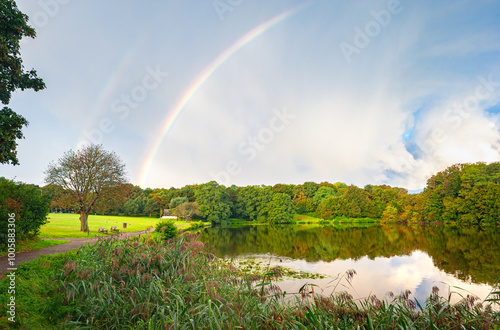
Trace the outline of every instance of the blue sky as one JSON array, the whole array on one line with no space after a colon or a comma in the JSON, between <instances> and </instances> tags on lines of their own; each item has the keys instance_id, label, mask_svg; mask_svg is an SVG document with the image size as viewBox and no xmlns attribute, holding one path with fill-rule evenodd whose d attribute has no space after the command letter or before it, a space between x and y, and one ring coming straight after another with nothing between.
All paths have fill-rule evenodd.
<instances>
[{"instance_id":1,"label":"blue sky","mask_svg":"<svg viewBox=\"0 0 500 330\"><path fill-rule=\"evenodd\" d=\"M28 15L38 34L36 39L22 41L22 55L26 69L35 68L46 83L47 89L41 92L17 91L9 106L29 120L30 126L24 129L25 139L19 142L20 166L0 165L0 176L42 185L45 167L65 152L90 142L102 143L105 149L114 151L126 162L130 181L143 187L176 187L215 180L226 185L237 185L339 181L362 186L369 184L388 184L413 190L424 188L427 177L456 162L500 161L500 3L496 1L284 1L213 0L155 1L129 1L19 0L18 7ZM191 94L163 137L162 128L176 106L200 75L223 54L247 34L280 15L286 15L232 52ZM156 141L161 142L150 163L146 162Z\"/></svg>"}]
</instances>

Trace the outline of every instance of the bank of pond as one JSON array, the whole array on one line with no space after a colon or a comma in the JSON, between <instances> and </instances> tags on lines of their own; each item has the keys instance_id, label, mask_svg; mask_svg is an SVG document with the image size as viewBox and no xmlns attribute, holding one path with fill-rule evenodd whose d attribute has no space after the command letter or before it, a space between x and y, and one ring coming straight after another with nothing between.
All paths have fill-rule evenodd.
<instances>
[{"instance_id":1,"label":"bank of pond","mask_svg":"<svg viewBox=\"0 0 500 330\"><path fill-rule=\"evenodd\" d=\"M498 282L500 237L495 230L481 230L477 228L439 226L374 226L356 227L307 225L287 226L260 225L231 227L212 226L197 233L184 233L181 237L165 241L157 234L122 240L110 239L64 254L43 257L20 266L15 274L16 324L10 323L5 303L0 308L0 327L35 328L65 327L70 328L213 328L320 329L341 328L390 329L444 329L465 328L489 329L500 323ZM425 272L434 270L457 280L444 286ZM0 282L0 297L7 302L9 282L8 277ZM476 285L483 290L474 294L468 285Z\"/></svg>"}]
</instances>

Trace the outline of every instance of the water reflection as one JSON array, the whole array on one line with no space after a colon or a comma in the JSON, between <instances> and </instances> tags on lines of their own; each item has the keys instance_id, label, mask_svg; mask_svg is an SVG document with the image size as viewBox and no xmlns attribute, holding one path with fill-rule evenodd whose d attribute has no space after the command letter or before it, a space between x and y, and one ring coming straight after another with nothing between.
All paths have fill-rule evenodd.
<instances>
[{"instance_id":1,"label":"water reflection","mask_svg":"<svg viewBox=\"0 0 500 330\"><path fill-rule=\"evenodd\" d=\"M382 298L389 290L397 294L402 290L409 289L417 299L423 300L430 295L433 286L439 287L442 295L447 296L449 290L468 294L453 286L467 290L484 299L500 275L500 236L498 230L485 231L478 228L464 227L432 226L423 227L419 226L323 227L289 226L261 226L230 228L214 227L206 229L202 234L202 240L215 246L217 256L224 257L254 256L266 258L270 255L274 256L271 262L296 269L325 274L331 278L319 280L288 280L279 285L288 292L297 292L304 283L314 283L324 290L323 294L330 294L334 286L333 278L349 269L355 269L357 273L352 282L352 294L356 297L367 297L370 293ZM451 299L457 302L461 296L454 294Z\"/></svg>"}]
</instances>

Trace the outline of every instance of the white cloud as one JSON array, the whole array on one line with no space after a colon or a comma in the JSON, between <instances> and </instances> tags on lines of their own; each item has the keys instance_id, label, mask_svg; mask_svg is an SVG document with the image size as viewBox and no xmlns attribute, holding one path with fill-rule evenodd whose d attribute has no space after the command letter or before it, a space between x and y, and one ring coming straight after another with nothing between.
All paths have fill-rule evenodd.
<instances>
[{"instance_id":1,"label":"white cloud","mask_svg":"<svg viewBox=\"0 0 500 330\"><path fill-rule=\"evenodd\" d=\"M500 102L498 89L479 103L479 109L458 122L457 113L445 114L457 102L462 102L475 92L479 76L500 80L497 39L499 6L493 2L449 4L401 1L402 9L348 64L339 46L342 41L352 43L357 28L375 20L371 12L387 8L386 0L372 3L314 2L266 31L233 54L201 85L182 111L163 141L149 172L147 186L180 186L212 180L210 173L226 170L230 161L238 161L241 173L231 176L231 182L239 185L332 181L342 181L358 185L386 183L412 189L423 188L426 177L456 162L499 161L499 114L485 114L483 110ZM27 68L35 67L47 84L47 90L37 93L27 91L15 93L12 104L13 109L26 116L31 123L19 148L22 166L1 166L2 175L40 184L43 171L49 160L58 158L70 148L74 148L86 131L98 128L103 119L109 119L114 126L113 131L102 135L105 148L116 151L126 161L132 181L136 179L166 117L197 76L227 48L258 25L291 8L288 2L258 3L246 2L229 13L222 22L210 3L174 3L136 4L113 1L102 4L95 1L79 2L71 1L38 30L38 39L23 42L23 56ZM123 119L112 112L112 103L141 83L147 66L159 66L170 75ZM267 127L275 109L285 109L297 116L250 160L237 147ZM32 16L43 9L38 2L19 1L20 8ZM431 134L444 135L446 139L435 144ZM40 149L45 151L42 158L36 156Z\"/></svg>"}]
</instances>

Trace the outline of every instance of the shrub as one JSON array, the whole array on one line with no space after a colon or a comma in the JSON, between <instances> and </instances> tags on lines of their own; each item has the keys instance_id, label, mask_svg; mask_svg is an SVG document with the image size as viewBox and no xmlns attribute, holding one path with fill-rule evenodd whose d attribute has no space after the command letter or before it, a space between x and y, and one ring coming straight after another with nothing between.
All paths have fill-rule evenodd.
<instances>
[{"instance_id":1,"label":"shrub","mask_svg":"<svg viewBox=\"0 0 500 330\"><path fill-rule=\"evenodd\" d=\"M202 221L197 221L195 222L191 222L189 229L190 230L195 230L201 228L203 228L204 225Z\"/></svg>"},{"instance_id":2,"label":"shrub","mask_svg":"<svg viewBox=\"0 0 500 330\"><path fill-rule=\"evenodd\" d=\"M40 227L46 223L46 217L49 210L50 199L47 195L43 195L41 190L38 186L16 182L0 177L0 245L7 243L8 223L11 214L15 214L15 234L18 241L26 238L38 235Z\"/></svg>"},{"instance_id":3,"label":"shrub","mask_svg":"<svg viewBox=\"0 0 500 330\"><path fill-rule=\"evenodd\" d=\"M167 219L163 219L156 224L155 231L160 233L162 238L165 240L177 237L177 228L175 227L175 223L173 220Z\"/></svg>"}]
</instances>

